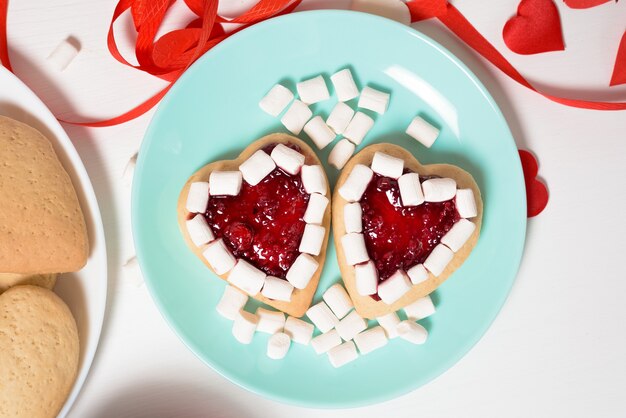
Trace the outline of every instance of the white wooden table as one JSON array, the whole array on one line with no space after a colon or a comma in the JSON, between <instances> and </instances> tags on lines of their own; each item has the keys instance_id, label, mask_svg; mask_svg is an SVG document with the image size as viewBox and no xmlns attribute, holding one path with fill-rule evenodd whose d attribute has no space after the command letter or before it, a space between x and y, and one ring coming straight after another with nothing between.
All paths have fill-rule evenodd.
<instances>
[{"instance_id":1,"label":"white wooden table","mask_svg":"<svg viewBox=\"0 0 626 418\"><path fill-rule=\"evenodd\" d=\"M84 161L95 188L104 218L109 257L109 304L99 350L84 388L70 416L77 417L319 417L324 416L393 417L623 417L626 413L626 221L626 112L601 112L571 109L552 103L520 87L479 58L432 20L415 25L459 56L486 85L502 109L519 146L533 150L540 157L540 173L550 187L551 201L543 214L529 222L527 244L521 270L507 303L487 334L465 358L435 381L404 397L369 408L339 411L306 410L265 400L238 387L219 376L188 351L161 317L141 280L121 268L133 251L130 223L130 191L121 178L128 159L137 150L152 113L124 125L103 129L65 126ZM154 93L162 82L118 64L106 51L106 34L114 0L11 0L9 12L9 43L16 73L60 116L70 117L80 113L97 118L115 115ZM517 0L485 1L458 0L453 3L534 83L554 93L585 98L626 100L626 86L607 89L618 42L626 26L626 1L577 12L558 1L568 51L523 57L507 51L500 36L503 24L516 9ZM82 44L82 51L66 71L61 73L48 68L45 59L58 43L72 35ZM239 7L250 0L231 0L227 7ZM171 22L181 18L180 14L172 13Z\"/></svg>"}]
</instances>

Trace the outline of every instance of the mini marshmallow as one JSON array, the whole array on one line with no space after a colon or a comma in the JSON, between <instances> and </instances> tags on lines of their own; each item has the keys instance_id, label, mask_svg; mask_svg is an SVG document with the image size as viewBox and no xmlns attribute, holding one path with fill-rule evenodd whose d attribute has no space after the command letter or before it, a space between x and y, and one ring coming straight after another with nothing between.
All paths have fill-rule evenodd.
<instances>
[{"instance_id":1,"label":"mini marshmallow","mask_svg":"<svg viewBox=\"0 0 626 418\"><path fill-rule=\"evenodd\" d=\"M477 216L477 207L476 203L472 189L459 189L456 193L455 204L460 217L463 218L472 218Z\"/></svg>"},{"instance_id":2,"label":"mini marshmallow","mask_svg":"<svg viewBox=\"0 0 626 418\"><path fill-rule=\"evenodd\" d=\"M400 323L397 327L397 331L399 336L403 339L412 343L419 345L425 343L428 337L428 331L421 325L413 321L409 320L405 320Z\"/></svg>"},{"instance_id":3,"label":"mini marshmallow","mask_svg":"<svg viewBox=\"0 0 626 418\"><path fill-rule=\"evenodd\" d=\"M367 321L360 316L354 309L352 312L351 312L337 323L335 327L343 340L348 341L352 339L359 333L367 328Z\"/></svg>"},{"instance_id":4,"label":"mini marshmallow","mask_svg":"<svg viewBox=\"0 0 626 418\"><path fill-rule=\"evenodd\" d=\"M321 332L325 333L329 331L334 328L339 321L338 319L332 312L325 302L322 301L312 306L307 310L306 315Z\"/></svg>"},{"instance_id":5,"label":"mini marshmallow","mask_svg":"<svg viewBox=\"0 0 626 418\"><path fill-rule=\"evenodd\" d=\"M304 230L301 241L299 247L299 252L313 255L317 256L320 252L323 245L326 231L324 227L322 226L311 224L306 224Z\"/></svg>"},{"instance_id":6,"label":"mini marshmallow","mask_svg":"<svg viewBox=\"0 0 626 418\"><path fill-rule=\"evenodd\" d=\"M378 281L379 277L378 272L373 262L371 260L366 263L355 265L355 279L357 292L361 295L365 296L372 295L377 293Z\"/></svg>"},{"instance_id":7,"label":"mini marshmallow","mask_svg":"<svg viewBox=\"0 0 626 418\"><path fill-rule=\"evenodd\" d=\"M398 179L398 183L402 205L404 206L418 206L424 202L424 196L418 173L405 173Z\"/></svg>"},{"instance_id":8,"label":"mini marshmallow","mask_svg":"<svg viewBox=\"0 0 626 418\"><path fill-rule=\"evenodd\" d=\"M333 329L325 333L319 335L315 337L310 341L311 345L317 354L322 354L327 352L334 347L339 346L342 342L341 338L336 330Z\"/></svg>"},{"instance_id":9,"label":"mini marshmallow","mask_svg":"<svg viewBox=\"0 0 626 418\"><path fill-rule=\"evenodd\" d=\"M243 259L239 259L228 275L228 282L252 296L254 296L261 291L265 281L266 274Z\"/></svg>"},{"instance_id":10,"label":"mini marshmallow","mask_svg":"<svg viewBox=\"0 0 626 418\"><path fill-rule=\"evenodd\" d=\"M270 310L258 307L255 314L258 318L258 323L255 331L271 334L282 332L286 320L284 312Z\"/></svg>"},{"instance_id":11,"label":"mini marshmallow","mask_svg":"<svg viewBox=\"0 0 626 418\"><path fill-rule=\"evenodd\" d=\"M301 177L303 185L305 190L308 194L317 193L324 195L328 194L327 193L328 185L324 171L321 165L303 165L301 169Z\"/></svg>"},{"instance_id":12,"label":"mini marshmallow","mask_svg":"<svg viewBox=\"0 0 626 418\"><path fill-rule=\"evenodd\" d=\"M318 268L319 264L314 258L307 254L300 254L293 263L287 272L286 277L289 282L297 289L304 289L306 287Z\"/></svg>"},{"instance_id":13,"label":"mini marshmallow","mask_svg":"<svg viewBox=\"0 0 626 418\"><path fill-rule=\"evenodd\" d=\"M314 193L310 195L309 200L303 219L307 224L322 224L326 209L329 203L329 198L320 194Z\"/></svg>"},{"instance_id":14,"label":"mini marshmallow","mask_svg":"<svg viewBox=\"0 0 626 418\"><path fill-rule=\"evenodd\" d=\"M286 280L282 279L272 276L267 276L262 290L262 295L270 299L274 300L287 301L291 301L291 296L294 288L293 285Z\"/></svg>"},{"instance_id":15,"label":"mini marshmallow","mask_svg":"<svg viewBox=\"0 0 626 418\"><path fill-rule=\"evenodd\" d=\"M377 90L368 86L365 86L362 91L358 103L358 107L368 109L376 112L380 114L384 114L387 109L390 97L390 94Z\"/></svg>"},{"instance_id":16,"label":"mini marshmallow","mask_svg":"<svg viewBox=\"0 0 626 418\"><path fill-rule=\"evenodd\" d=\"M203 214L198 214L193 218L186 221L186 225L187 231L192 242L198 247L202 245L206 244L215 239L214 235Z\"/></svg>"},{"instance_id":17,"label":"mini marshmallow","mask_svg":"<svg viewBox=\"0 0 626 418\"><path fill-rule=\"evenodd\" d=\"M296 88L301 101L309 105L329 99L330 95L324 79L322 75L297 83Z\"/></svg>"},{"instance_id":18,"label":"mini marshmallow","mask_svg":"<svg viewBox=\"0 0 626 418\"><path fill-rule=\"evenodd\" d=\"M239 166L239 169L242 174L244 180L251 185L256 185L275 169L276 165L274 161L267 153L262 150L258 150L252 155L246 161Z\"/></svg>"},{"instance_id":19,"label":"mini marshmallow","mask_svg":"<svg viewBox=\"0 0 626 418\"><path fill-rule=\"evenodd\" d=\"M472 235L477 225L466 219L462 218L454 224L450 230L441 238L441 243L445 245L449 248L454 252L458 252Z\"/></svg>"},{"instance_id":20,"label":"mini marshmallow","mask_svg":"<svg viewBox=\"0 0 626 418\"><path fill-rule=\"evenodd\" d=\"M203 252L203 256L211 266L217 275L223 275L232 269L236 265L237 260L231 252L226 246L222 239L218 239L207 245Z\"/></svg>"},{"instance_id":21,"label":"mini marshmallow","mask_svg":"<svg viewBox=\"0 0 626 418\"><path fill-rule=\"evenodd\" d=\"M329 360L333 367L338 368L344 365L357 359L358 355L355 345L353 341L348 341L340 345L329 350L327 353Z\"/></svg>"},{"instance_id":22,"label":"mini marshmallow","mask_svg":"<svg viewBox=\"0 0 626 418\"><path fill-rule=\"evenodd\" d=\"M359 145L370 130L374 124L374 120L369 116L361 112L356 112L354 116L346 128L343 134L344 137L347 138L356 145Z\"/></svg>"},{"instance_id":23,"label":"mini marshmallow","mask_svg":"<svg viewBox=\"0 0 626 418\"><path fill-rule=\"evenodd\" d=\"M214 196L218 195L235 196L239 194L242 184L242 173L239 171L214 171L210 173L209 182L209 186L210 194Z\"/></svg>"},{"instance_id":24,"label":"mini marshmallow","mask_svg":"<svg viewBox=\"0 0 626 418\"><path fill-rule=\"evenodd\" d=\"M358 96L359 94L359 90L355 83L352 75L350 69L344 69L339 71L331 76L331 80L334 86L335 92L337 95L339 101L342 102L348 101Z\"/></svg>"},{"instance_id":25,"label":"mini marshmallow","mask_svg":"<svg viewBox=\"0 0 626 418\"><path fill-rule=\"evenodd\" d=\"M245 311L241 310L235 318L233 324L232 333L236 340L243 344L251 344L256 328L258 321L258 317L255 315Z\"/></svg>"},{"instance_id":26,"label":"mini marshmallow","mask_svg":"<svg viewBox=\"0 0 626 418\"><path fill-rule=\"evenodd\" d=\"M425 147L430 148L438 137L440 131L435 127L417 115L406 129L406 133L424 145Z\"/></svg>"},{"instance_id":27,"label":"mini marshmallow","mask_svg":"<svg viewBox=\"0 0 626 418\"><path fill-rule=\"evenodd\" d=\"M259 103L259 107L264 111L270 115L276 117L287 107L294 97L293 93L288 89L280 84L275 84L272 88L261 100Z\"/></svg>"},{"instance_id":28,"label":"mini marshmallow","mask_svg":"<svg viewBox=\"0 0 626 418\"><path fill-rule=\"evenodd\" d=\"M386 332L387 338L392 339L398 337L397 327L400 322L398 315L394 312L390 313L376 318L377 321L380 325Z\"/></svg>"},{"instance_id":29,"label":"mini marshmallow","mask_svg":"<svg viewBox=\"0 0 626 418\"><path fill-rule=\"evenodd\" d=\"M299 319L288 315L284 327L284 331L294 342L305 345L308 345L312 337L314 330L314 325Z\"/></svg>"},{"instance_id":30,"label":"mini marshmallow","mask_svg":"<svg viewBox=\"0 0 626 418\"><path fill-rule=\"evenodd\" d=\"M378 285L378 294L382 301L387 304L392 304L398 300L411 289L412 284L405 272L401 270L397 270L394 274Z\"/></svg>"},{"instance_id":31,"label":"mini marshmallow","mask_svg":"<svg viewBox=\"0 0 626 418\"><path fill-rule=\"evenodd\" d=\"M367 166L360 164L356 164L342 186L338 190L339 194L346 200L349 202L356 202L360 200L362 196L374 175L373 171Z\"/></svg>"},{"instance_id":32,"label":"mini marshmallow","mask_svg":"<svg viewBox=\"0 0 626 418\"><path fill-rule=\"evenodd\" d=\"M79 52L78 42L71 37L64 40L59 44L57 46L47 58L48 63L59 71L64 71L75 58Z\"/></svg>"},{"instance_id":33,"label":"mini marshmallow","mask_svg":"<svg viewBox=\"0 0 626 418\"><path fill-rule=\"evenodd\" d=\"M333 148L330 153L328 157L328 163L333 166L340 170L341 170L353 154L356 147L353 143L348 140L344 138L339 141Z\"/></svg>"},{"instance_id":34,"label":"mini marshmallow","mask_svg":"<svg viewBox=\"0 0 626 418\"><path fill-rule=\"evenodd\" d=\"M408 269L407 274L411 280L412 284L415 285L423 282L428 279L428 272L423 264L418 264Z\"/></svg>"},{"instance_id":35,"label":"mini marshmallow","mask_svg":"<svg viewBox=\"0 0 626 418\"><path fill-rule=\"evenodd\" d=\"M266 353L269 358L277 360L282 359L286 356L291 344L290 336L282 332L278 332L269 337L268 342L267 349Z\"/></svg>"},{"instance_id":36,"label":"mini marshmallow","mask_svg":"<svg viewBox=\"0 0 626 418\"><path fill-rule=\"evenodd\" d=\"M408 319L416 321L423 319L432 315L436 312L435 307L429 295L418 299L412 303L404 307L403 309Z\"/></svg>"},{"instance_id":37,"label":"mini marshmallow","mask_svg":"<svg viewBox=\"0 0 626 418\"><path fill-rule=\"evenodd\" d=\"M341 284L336 283L326 290L326 291L323 295L323 299L333 312L339 319L343 318L353 307L353 303L348 294L344 288Z\"/></svg>"},{"instance_id":38,"label":"mini marshmallow","mask_svg":"<svg viewBox=\"0 0 626 418\"><path fill-rule=\"evenodd\" d=\"M457 192L455 180L448 178L434 178L423 181L422 186L425 202L443 202L454 198Z\"/></svg>"},{"instance_id":39,"label":"mini marshmallow","mask_svg":"<svg viewBox=\"0 0 626 418\"><path fill-rule=\"evenodd\" d=\"M327 118L326 123L336 134L342 134L345 130L352 119L355 113L355 112L351 107L340 101L335 106Z\"/></svg>"},{"instance_id":40,"label":"mini marshmallow","mask_svg":"<svg viewBox=\"0 0 626 418\"><path fill-rule=\"evenodd\" d=\"M423 264L426 269L432 273L436 277L440 275L455 255L451 249L442 244L438 244L432 251L426 259Z\"/></svg>"},{"instance_id":41,"label":"mini marshmallow","mask_svg":"<svg viewBox=\"0 0 626 418\"><path fill-rule=\"evenodd\" d=\"M303 128L305 132L314 143L318 149L323 149L335 139L336 135L334 131L325 123L321 116L315 116L305 124L304 128Z\"/></svg>"},{"instance_id":42,"label":"mini marshmallow","mask_svg":"<svg viewBox=\"0 0 626 418\"><path fill-rule=\"evenodd\" d=\"M293 175L297 174L300 170L304 163L305 159L304 155L290 148L283 144L277 144L271 152L271 158L273 159L277 166L287 173Z\"/></svg>"},{"instance_id":43,"label":"mini marshmallow","mask_svg":"<svg viewBox=\"0 0 626 418\"><path fill-rule=\"evenodd\" d=\"M371 169L376 173L382 176L389 177L396 179L401 178L404 167L404 160L396 157L391 156L387 154L377 151L374 155L371 165Z\"/></svg>"},{"instance_id":44,"label":"mini marshmallow","mask_svg":"<svg viewBox=\"0 0 626 418\"><path fill-rule=\"evenodd\" d=\"M360 353L363 355L367 354L377 349L381 348L387 344L388 340L384 330L381 326L376 326L358 334L354 337L354 341Z\"/></svg>"},{"instance_id":45,"label":"mini marshmallow","mask_svg":"<svg viewBox=\"0 0 626 418\"><path fill-rule=\"evenodd\" d=\"M217 312L222 316L230 320L234 320L238 315L240 310L244 307L248 300L248 296L243 293L238 289L233 286L227 285L221 298L216 307Z\"/></svg>"},{"instance_id":46,"label":"mini marshmallow","mask_svg":"<svg viewBox=\"0 0 626 418\"><path fill-rule=\"evenodd\" d=\"M209 182L195 182L190 185L188 192L186 204L186 208L189 212L194 213L204 213L206 209L209 199Z\"/></svg>"},{"instance_id":47,"label":"mini marshmallow","mask_svg":"<svg viewBox=\"0 0 626 418\"><path fill-rule=\"evenodd\" d=\"M296 99L282 117L281 122L287 129L295 135L299 135L307 121L311 118L312 112L306 104L301 101Z\"/></svg>"},{"instance_id":48,"label":"mini marshmallow","mask_svg":"<svg viewBox=\"0 0 626 418\"><path fill-rule=\"evenodd\" d=\"M359 233L350 233L341 237L341 242L344 253L346 264L353 265L367 261L370 259L367 250L364 239L364 235Z\"/></svg>"},{"instance_id":49,"label":"mini marshmallow","mask_svg":"<svg viewBox=\"0 0 626 418\"><path fill-rule=\"evenodd\" d=\"M362 233L362 208L359 202L354 203L349 203L344 206L344 224L346 233Z\"/></svg>"}]
</instances>

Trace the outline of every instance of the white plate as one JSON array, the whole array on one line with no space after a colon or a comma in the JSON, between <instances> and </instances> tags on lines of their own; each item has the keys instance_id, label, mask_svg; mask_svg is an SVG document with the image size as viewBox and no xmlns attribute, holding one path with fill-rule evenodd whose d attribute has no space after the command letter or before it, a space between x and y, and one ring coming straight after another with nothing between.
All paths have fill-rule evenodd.
<instances>
[{"instance_id":1,"label":"white plate","mask_svg":"<svg viewBox=\"0 0 626 418\"><path fill-rule=\"evenodd\" d=\"M81 271L60 275L54 290L68 305L75 317L80 338L80 354L77 378L69 396L57 417L65 417L72 406L80 391L87 376L98 345L106 305L107 283L107 261L104 234L100 212L92 185L80 157L64 130L49 110L34 93L16 77L0 65L0 114L18 120L36 128L50 140L62 164L71 177L84 213L89 235L90 255L86 265Z\"/></svg>"}]
</instances>

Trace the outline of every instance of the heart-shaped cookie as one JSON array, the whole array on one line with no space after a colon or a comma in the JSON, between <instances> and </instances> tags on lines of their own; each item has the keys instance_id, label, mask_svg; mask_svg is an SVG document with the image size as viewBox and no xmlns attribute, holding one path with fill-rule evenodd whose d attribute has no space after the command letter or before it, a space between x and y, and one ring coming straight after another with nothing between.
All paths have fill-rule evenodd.
<instances>
[{"instance_id":1,"label":"heart-shaped cookie","mask_svg":"<svg viewBox=\"0 0 626 418\"><path fill-rule=\"evenodd\" d=\"M201 168L188 179L180 194L178 204L178 223L187 243L193 251L214 273L251 296L292 316L301 317L309 307L323 267L330 228L330 191L325 173L317 156L309 146L297 138L286 134L271 134L252 143L236 159L213 162Z\"/></svg>"},{"instance_id":2,"label":"heart-shaped cookie","mask_svg":"<svg viewBox=\"0 0 626 418\"><path fill-rule=\"evenodd\" d=\"M375 318L397 310L430 293L448 278L467 258L478 240L481 225L483 209L480 190L470 174L455 166L443 164L421 165L411 153L396 145L382 143L367 147L353 157L345 166L337 182L333 196L333 229L339 265L345 285L359 314L367 318Z\"/></svg>"}]
</instances>

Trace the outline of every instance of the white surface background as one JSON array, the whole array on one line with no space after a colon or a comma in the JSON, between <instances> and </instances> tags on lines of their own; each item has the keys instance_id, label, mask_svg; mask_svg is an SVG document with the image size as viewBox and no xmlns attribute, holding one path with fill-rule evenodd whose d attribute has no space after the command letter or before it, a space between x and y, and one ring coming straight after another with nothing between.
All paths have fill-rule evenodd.
<instances>
[{"instance_id":1,"label":"white surface background","mask_svg":"<svg viewBox=\"0 0 626 418\"><path fill-rule=\"evenodd\" d=\"M100 346L90 375L70 417L321 417L328 416L376 417L383 416L406 417L622 417L626 415L626 279L623 262L626 250L626 112L602 112L572 109L555 104L519 86L491 67L433 20L414 25L458 55L482 80L500 105L520 147L532 149L540 160L540 174L550 187L551 201L543 214L529 222L527 245L521 269L507 303L487 334L465 358L435 381L404 397L369 408L339 411L308 410L280 404L255 396L221 378L186 349L162 319L141 280L121 266L133 253L130 220L129 190L121 177L128 159L137 150L152 113L124 125L98 130L65 125L90 174L102 211L109 253L109 303ZM9 11L9 43L15 71L59 116L70 118L80 114L97 118L112 116L150 96L163 82L117 63L106 50L106 33L115 2L111 0L11 0ZM626 86L607 89L620 36L626 28L626 2L610 3L588 10L571 10L558 0L567 51L520 57L506 50L501 38L502 25L515 12L517 0L484 1L458 0L453 3L537 86L545 86L550 92L586 98L626 100ZM60 73L48 67L44 60L59 42L72 35L82 44L82 51L66 71ZM231 0L227 7L239 7L250 0ZM173 12L171 22L183 17Z\"/></svg>"}]
</instances>

